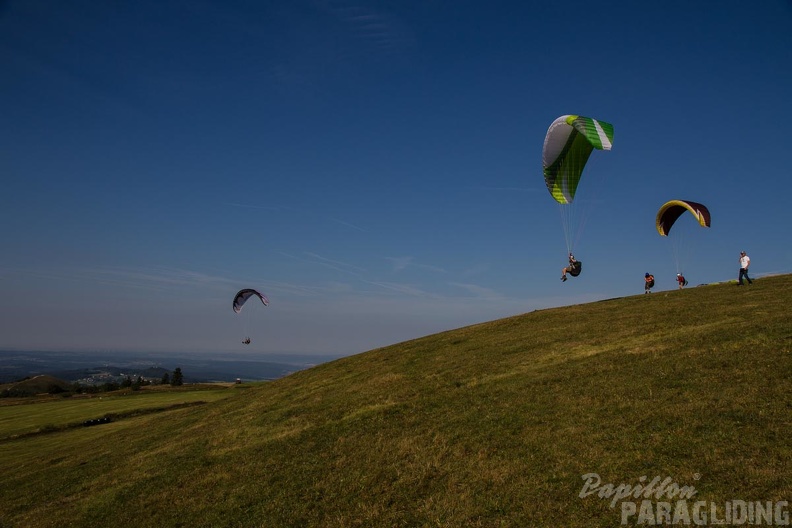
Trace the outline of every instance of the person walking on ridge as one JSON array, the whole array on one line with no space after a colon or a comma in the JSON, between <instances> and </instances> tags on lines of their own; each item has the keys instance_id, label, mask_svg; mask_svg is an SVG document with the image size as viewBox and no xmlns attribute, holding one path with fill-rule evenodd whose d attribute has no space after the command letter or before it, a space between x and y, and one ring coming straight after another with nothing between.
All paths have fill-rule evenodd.
<instances>
[{"instance_id":1,"label":"person walking on ridge","mask_svg":"<svg viewBox=\"0 0 792 528\"><path fill-rule=\"evenodd\" d=\"M745 251L741 251L739 260L740 264L740 269L738 277L738 285L743 285L743 276L749 284L752 284L752 281L748 275L748 269L750 265L750 259L747 255Z\"/></svg>"}]
</instances>

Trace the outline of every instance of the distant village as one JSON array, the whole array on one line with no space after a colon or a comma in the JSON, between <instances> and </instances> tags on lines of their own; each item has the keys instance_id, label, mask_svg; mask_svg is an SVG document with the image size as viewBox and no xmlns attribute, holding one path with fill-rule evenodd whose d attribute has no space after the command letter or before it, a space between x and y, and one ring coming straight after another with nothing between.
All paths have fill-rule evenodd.
<instances>
[{"instance_id":1,"label":"distant village","mask_svg":"<svg viewBox=\"0 0 792 528\"><path fill-rule=\"evenodd\" d=\"M161 377L144 376L140 374L126 374L121 372L101 371L79 379L68 381L49 375L41 375L29 377L10 383L0 385L0 398L23 397L44 394L56 395L87 394L116 391L124 389L136 391L145 386L156 385L163 385L180 386L184 384L184 378L181 368L177 367L174 371L170 372L165 370Z\"/></svg>"}]
</instances>

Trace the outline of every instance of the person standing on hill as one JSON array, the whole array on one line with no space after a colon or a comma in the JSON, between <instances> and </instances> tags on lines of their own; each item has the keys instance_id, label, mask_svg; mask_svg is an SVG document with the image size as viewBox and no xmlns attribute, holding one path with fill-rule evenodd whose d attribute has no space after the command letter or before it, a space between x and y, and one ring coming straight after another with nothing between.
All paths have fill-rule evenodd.
<instances>
[{"instance_id":1,"label":"person standing on hill","mask_svg":"<svg viewBox=\"0 0 792 528\"><path fill-rule=\"evenodd\" d=\"M678 273L677 276L677 281L680 289L687 285L687 281L684 276L680 273Z\"/></svg>"},{"instance_id":2,"label":"person standing on hill","mask_svg":"<svg viewBox=\"0 0 792 528\"><path fill-rule=\"evenodd\" d=\"M653 275L647 272L646 274L645 272L645 294L651 293L651 288L653 288L655 284L654 278Z\"/></svg>"},{"instance_id":3,"label":"person standing on hill","mask_svg":"<svg viewBox=\"0 0 792 528\"><path fill-rule=\"evenodd\" d=\"M750 259L747 255L745 251L740 252L740 260L739 258L740 265L740 269L738 277L738 285L743 285L743 276L749 284L752 284L752 281L748 275L748 269L750 265Z\"/></svg>"}]
</instances>

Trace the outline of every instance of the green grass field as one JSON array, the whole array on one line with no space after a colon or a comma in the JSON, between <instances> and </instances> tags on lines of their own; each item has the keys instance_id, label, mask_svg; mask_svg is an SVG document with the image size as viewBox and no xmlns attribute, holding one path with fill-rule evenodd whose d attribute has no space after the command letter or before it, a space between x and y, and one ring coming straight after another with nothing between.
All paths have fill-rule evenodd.
<instances>
[{"instance_id":1,"label":"green grass field","mask_svg":"<svg viewBox=\"0 0 792 528\"><path fill-rule=\"evenodd\" d=\"M326 363L201 405L123 418L106 425L70 429L0 442L0 527L64 526L317 527L469 526L619 527L622 506L596 494L580 497L586 473L598 473L603 483L636 485L642 476L668 478L678 485L695 488L695 500L722 506L731 501L780 501L792 499L792 360L791 275L759 279L751 286L715 285L533 312L426 337Z\"/></svg>"},{"instance_id":2,"label":"green grass field","mask_svg":"<svg viewBox=\"0 0 792 528\"><path fill-rule=\"evenodd\" d=\"M11 398L0 400L0 441L10 437L58 429L80 424L86 420L99 418L108 415L127 415L146 412L178 406L218 400L233 395L233 390L219 385L216 389L186 390L166 390L119 391L86 396L80 395L69 398L53 397L42 400L31 398Z\"/></svg>"}]
</instances>

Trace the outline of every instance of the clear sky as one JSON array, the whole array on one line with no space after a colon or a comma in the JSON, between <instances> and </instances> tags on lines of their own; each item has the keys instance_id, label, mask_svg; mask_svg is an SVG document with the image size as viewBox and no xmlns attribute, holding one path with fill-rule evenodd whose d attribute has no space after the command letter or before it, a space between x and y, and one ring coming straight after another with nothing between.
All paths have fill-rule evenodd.
<instances>
[{"instance_id":1,"label":"clear sky","mask_svg":"<svg viewBox=\"0 0 792 528\"><path fill-rule=\"evenodd\" d=\"M644 272L657 276L657 293L674 290L678 263L693 285L737 278L739 250L749 252L753 276L792 272L790 133L792 111L792 3L783 0L634 2L548 1L146 0L120 1L0 0L0 349L351 354L448 329L545 308L642 293ZM574 252L585 265L580 277L560 283L566 252L559 209L544 186L541 148L549 123L562 114L583 114L615 125L613 151L593 153L576 196L586 222ZM681 265L654 226L657 208L670 199L694 200L709 206L713 227L690 229ZM267 294L271 305L249 303L238 316L230 308L234 293L250 286Z\"/></svg>"}]
</instances>

